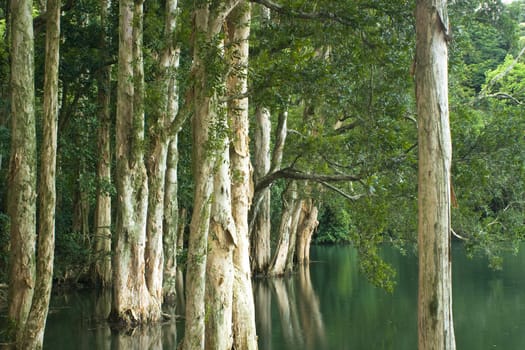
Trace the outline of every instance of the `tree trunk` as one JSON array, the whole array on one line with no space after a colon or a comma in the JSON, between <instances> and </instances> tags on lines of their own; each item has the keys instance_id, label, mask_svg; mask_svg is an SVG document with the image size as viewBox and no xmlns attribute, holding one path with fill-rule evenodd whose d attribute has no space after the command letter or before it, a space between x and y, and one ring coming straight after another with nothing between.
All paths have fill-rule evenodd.
<instances>
[{"instance_id":1,"label":"tree trunk","mask_svg":"<svg viewBox=\"0 0 525 350\"><path fill-rule=\"evenodd\" d=\"M317 219L318 215L318 210L316 206L314 206L312 199L308 199L303 201L302 212L297 234L297 250L296 248L297 263L300 265L307 265L309 262L309 255L311 239L314 231L319 223Z\"/></svg>"},{"instance_id":2,"label":"tree trunk","mask_svg":"<svg viewBox=\"0 0 525 350\"><path fill-rule=\"evenodd\" d=\"M258 209L255 214L254 223L252 234L252 253L251 253L253 264L252 268L255 274L263 274L267 272L271 257L270 236L271 231L270 210L270 190L267 188L262 191ZM255 155L254 178L256 183L270 171L270 135L271 129L270 114L267 108L258 107L255 114L256 119L255 138L255 144L254 151Z\"/></svg>"},{"instance_id":3,"label":"tree trunk","mask_svg":"<svg viewBox=\"0 0 525 350\"><path fill-rule=\"evenodd\" d=\"M194 22L193 85L194 103L195 109L193 119L193 150L194 198L193 209L188 242L188 250L186 280L186 291L185 330L182 346L183 350L205 349L205 291L207 247L211 207L211 195L213 188L213 170L215 159L213 152L206 151L211 137L210 133L215 119L215 91L207 91L206 83L207 77L206 64L202 59L205 55L206 49L202 43L210 43L210 39L219 33L219 29L214 33L208 33L209 10L207 4L196 4L194 11Z\"/></svg>"},{"instance_id":4,"label":"tree trunk","mask_svg":"<svg viewBox=\"0 0 525 350\"><path fill-rule=\"evenodd\" d=\"M175 47L174 32L176 28L177 8L177 0L166 1L165 16L165 25L163 38L164 48L159 54L159 71L155 81L155 88L159 90L154 96L160 96L159 100L155 102L149 118L153 120L150 129L150 153L148 159L149 200L147 224L146 257L146 280L150 293L155 299L158 304L162 304L164 264L163 243L163 226L165 203L165 193L168 147L172 138L169 132L171 124L175 118L177 111L176 105L177 101L176 97L177 91L174 75L178 67L179 55ZM167 199L171 201L172 197Z\"/></svg>"},{"instance_id":5,"label":"tree trunk","mask_svg":"<svg viewBox=\"0 0 525 350\"><path fill-rule=\"evenodd\" d=\"M253 194L253 188L250 159L249 144L249 133L248 98L238 98L230 100L228 107L228 116L232 131L232 142L230 146L232 183L232 197L231 206L237 232L237 243L233 255L233 263L235 267L235 276L233 294L233 349L257 350L257 339L255 325L255 316L250 263L250 244L248 216ZM226 23L228 49L226 53L232 71L227 80L227 95L245 94L247 90L247 84L249 49L249 40L251 16L251 7L249 1L241 1L233 10L227 18Z\"/></svg>"},{"instance_id":6,"label":"tree trunk","mask_svg":"<svg viewBox=\"0 0 525 350\"><path fill-rule=\"evenodd\" d=\"M23 331L30 310L34 287L36 224L36 147L34 97L34 44L31 0L11 1L11 28L10 32L11 40L10 50L11 66L11 151L8 180L8 211L10 218L10 244L8 310L9 322L15 326L13 336L18 342L22 341Z\"/></svg>"},{"instance_id":7,"label":"tree trunk","mask_svg":"<svg viewBox=\"0 0 525 350\"><path fill-rule=\"evenodd\" d=\"M125 325L134 325L160 319L160 305L151 297L147 288L144 274L145 268L144 250L146 237L146 224L148 193L146 169L144 163L144 122L143 101L144 93L143 82L142 39L142 1L121 0L119 8L119 47L116 140L117 151L116 156L117 212L115 253L114 258L113 308L111 318Z\"/></svg>"},{"instance_id":8,"label":"tree trunk","mask_svg":"<svg viewBox=\"0 0 525 350\"><path fill-rule=\"evenodd\" d=\"M230 175L230 157L228 153L229 138L225 136L224 140L220 141L222 145L218 151L218 161L214 176L214 186L210 225L210 234L208 238L208 254L206 274L206 308L207 306L205 348L211 350L228 350L232 348L233 341L232 334L232 308L234 281L233 250L238 241L234 219L232 215L232 205ZM227 121L223 119L220 128L227 130ZM227 135L226 131L220 134Z\"/></svg>"},{"instance_id":9,"label":"tree trunk","mask_svg":"<svg viewBox=\"0 0 525 350\"><path fill-rule=\"evenodd\" d=\"M290 244L291 229L295 220L294 217L296 217L299 212L297 209L297 186L294 180L283 196L283 206L279 231L279 238L270 267L268 274L272 276L283 276L286 270L286 266Z\"/></svg>"},{"instance_id":10,"label":"tree trunk","mask_svg":"<svg viewBox=\"0 0 525 350\"><path fill-rule=\"evenodd\" d=\"M95 233L94 244L96 260L94 264L94 282L104 287L110 286L112 282L111 253L111 198L108 188L111 183L111 113L110 109L111 89L111 66L102 68L97 78L98 90L98 109L99 107L98 145L97 184L98 182L95 218ZM107 21L109 0L101 0L101 21L102 31L100 41L100 48L102 57L106 56L103 52L108 49L107 40Z\"/></svg>"},{"instance_id":11,"label":"tree trunk","mask_svg":"<svg viewBox=\"0 0 525 350\"><path fill-rule=\"evenodd\" d=\"M43 345L44 332L51 294L53 273L55 237L56 175L57 126L58 108L58 81L60 26L60 0L47 0L46 32L46 49L44 87L44 104L43 137L41 149L39 201L39 219L38 254L36 272L36 284L31 307L24 333L21 349L41 349Z\"/></svg>"},{"instance_id":12,"label":"tree trunk","mask_svg":"<svg viewBox=\"0 0 525 350\"><path fill-rule=\"evenodd\" d=\"M177 290L176 286L177 278L177 251L179 223L178 192L178 179L177 175L178 161L178 137L176 134L171 140L168 147L165 182L164 214L163 231L164 272L163 273L163 297L164 303L173 304L176 300Z\"/></svg>"},{"instance_id":13,"label":"tree trunk","mask_svg":"<svg viewBox=\"0 0 525 350\"><path fill-rule=\"evenodd\" d=\"M416 15L416 97L418 117L418 147L419 151L418 190L418 216L419 278L418 311L419 349L446 350L455 350L455 340L453 327L450 242L450 172L452 148L449 123L448 106L447 40L448 30L448 20L446 12L446 0L417 0Z\"/></svg>"},{"instance_id":14,"label":"tree trunk","mask_svg":"<svg viewBox=\"0 0 525 350\"><path fill-rule=\"evenodd\" d=\"M224 72L220 68L224 59L222 40L220 34L225 19L229 13L237 4L240 0L232 0L223 2L206 2L196 1L194 10L193 47L193 104L195 108L193 119L193 170L195 183L193 212L188 243L188 253L186 281L186 313L185 334L182 346L184 350L204 349L205 343L205 296L207 252L207 242L210 225L211 195L213 188L213 171L216 164L217 152L226 131L221 128L219 104L224 85Z\"/></svg>"}]
</instances>

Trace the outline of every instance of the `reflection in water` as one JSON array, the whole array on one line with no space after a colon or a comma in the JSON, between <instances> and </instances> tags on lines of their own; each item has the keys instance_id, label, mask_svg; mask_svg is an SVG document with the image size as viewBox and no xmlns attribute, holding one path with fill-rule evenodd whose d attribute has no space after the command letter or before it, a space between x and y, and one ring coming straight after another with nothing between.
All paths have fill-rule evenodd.
<instances>
[{"instance_id":1,"label":"reflection in water","mask_svg":"<svg viewBox=\"0 0 525 350\"><path fill-rule=\"evenodd\" d=\"M97 292L80 292L54 296L51 305L47 323L44 341L44 349L105 350L151 350L176 349L177 343L177 328L180 325L175 322L174 310L162 310L172 316L172 320L145 327L138 327L127 332L121 333L112 330L106 321L111 307L111 290Z\"/></svg>"},{"instance_id":2,"label":"reflection in water","mask_svg":"<svg viewBox=\"0 0 525 350\"><path fill-rule=\"evenodd\" d=\"M372 286L358 271L358 255L351 247L312 247L312 264L285 279L257 280L254 284L257 329L260 350L346 350L375 349L393 350L417 348L417 258L413 255L404 256L394 249L386 246L381 255L398 271L396 289L391 295ZM453 249L453 302L457 348L463 350L496 349L525 349L525 338L522 333L525 326L525 275L522 270L525 265L525 244L518 256L506 256L502 272L487 269L488 261L481 259L466 260L462 247L457 245ZM44 339L44 349L104 350L109 349L174 350L182 337L182 322L169 321L121 335L111 331L104 321L109 311L111 294L97 295L91 292L80 292L53 296ZM183 307L177 305L177 313L182 314ZM173 310L163 310L171 314Z\"/></svg>"},{"instance_id":3,"label":"reflection in water","mask_svg":"<svg viewBox=\"0 0 525 350\"><path fill-rule=\"evenodd\" d=\"M272 350L272 319L271 310L272 290L279 317L278 325L280 324L284 344L280 344L280 348L313 350L314 349L325 349L325 332L318 298L313 289L310 276L310 270L308 266L301 266L297 274L291 278L279 278L256 281L254 289L256 294L255 296L257 328L260 350Z\"/></svg>"}]
</instances>

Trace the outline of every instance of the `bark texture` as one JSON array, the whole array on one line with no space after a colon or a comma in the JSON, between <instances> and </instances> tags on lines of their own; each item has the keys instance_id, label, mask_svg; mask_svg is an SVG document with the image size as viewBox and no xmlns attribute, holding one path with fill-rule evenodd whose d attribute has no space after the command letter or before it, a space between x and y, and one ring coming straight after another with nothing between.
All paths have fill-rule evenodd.
<instances>
[{"instance_id":1,"label":"bark texture","mask_svg":"<svg viewBox=\"0 0 525 350\"><path fill-rule=\"evenodd\" d=\"M416 10L416 93L418 120L419 169L418 206L419 287L418 296L418 329L420 350L455 350L455 337L453 328L450 241L450 171L452 152L448 108L448 86L447 53L448 23L445 0L418 0Z\"/></svg>"},{"instance_id":2,"label":"bark texture","mask_svg":"<svg viewBox=\"0 0 525 350\"><path fill-rule=\"evenodd\" d=\"M143 99L144 98L142 48L142 1L121 0L119 8L119 63L117 101L116 145L116 161L117 207L116 240L114 258L113 308L111 318L125 325L134 325L160 319L160 305L150 296L145 279L145 252L147 204L148 198L147 176L144 161L144 122Z\"/></svg>"},{"instance_id":3,"label":"bark texture","mask_svg":"<svg viewBox=\"0 0 525 350\"><path fill-rule=\"evenodd\" d=\"M205 149L209 146L211 129L216 117L216 96L214 91L208 91L206 84L207 78L206 62L202 58L207 54L203 43L211 43L211 39L220 32L220 27L209 33L210 12L207 4L196 3L194 11L194 30L193 77L194 84L193 89L195 110L192 123L193 137L193 170L195 187L193 209L188 242L188 251L186 281L186 286L185 332L182 345L182 350L204 349L205 343L205 293L207 246L211 207L211 195L213 188L213 169L215 161L215 155Z\"/></svg>"},{"instance_id":4,"label":"bark texture","mask_svg":"<svg viewBox=\"0 0 525 350\"><path fill-rule=\"evenodd\" d=\"M208 254L206 276L206 306L208 310L206 317L206 335L205 348L211 350L231 349L233 341L232 324L232 308L234 281L233 250L238 241L234 219L232 215L232 205L230 177L230 157L228 153L229 138L225 137L221 142L222 146L218 150L218 160L214 176L214 185L210 224L210 233L208 239ZM226 120L222 118L222 127L225 131L227 127ZM223 135L228 135L224 131Z\"/></svg>"},{"instance_id":5,"label":"bark texture","mask_svg":"<svg viewBox=\"0 0 525 350\"><path fill-rule=\"evenodd\" d=\"M210 225L210 220L213 185L213 173L217 158L217 152L220 148L224 136L219 117L224 112L220 107L220 100L224 86L225 76L222 67L224 58L221 32L225 19L233 8L238 4L240 0L230 0L219 2L209 2L195 1L193 17L194 21L193 36L193 61L192 65L193 83L193 104L195 108L193 118L193 168L195 186L194 193L194 204L188 243L188 254L186 280L186 315L185 332L182 349L186 350L205 349L205 298L207 251L207 244Z\"/></svg>"},{"instance_id":6,"label":"bark texture","mask_svg":"<svg viewBox=\"0 0 525 350\"><path fill-rule=\"evenodd\" d=\"M252 239L251 254L253 263L252 270L257 275L266 273L269 265L271 256L270 237L271 230L270 211L270 201L271 199L270 190L267 188L260 192L260 199L258 203L259 208L256 211L252 233ZM256 183L270 171L270 135L271 129L270 114L269 110L263 107L258 107L254 116L256 116L254 157L255 161L254 166L254 178Z\"/></svg>"},{"instance_id":7,"label":"bark texture","mask_svg":"<svg viewBox=\"0 0 525 350\"><path fill-rule=\"evenodd\" d=\"M51 294L53 272L55 237L56 175L57 128L58 106L58 79L59 57L60 21L60 0L47 0L46 32L46 48L44 90L44 103L43 136L41 148L39 195L38 254L36 272L36 284L31 307L20 349L41 349L43 345L44 332Z\"/></svg>"},{"instance_id":8,"label":"bark texture","mask_svg":"<svg viewBox=\"0 0 525 350\"><path fill-rule=\"evenodd\" d=\"M111 114L110 110L111 82L110 78L111 70L111 66L103 67L97 77L98 91L98 114L99 118L98 135L98 152L97 175L98 186L97 193L95 219L95 237L94 242L96 261L94 264L94 276L95 283L99 284L103 287L111 286L112 280L111 255L111 198L107 188L111 182ZM106 32L109 0L100 0L101 10L100 11L102 31L100 41L100 47L101 53L108 49L107 40L107 30ZM105 57L104 53L101 57Z\"/></svg>"},{"instance_id":9,"label":"bark texture","mask_svg":"<svg viewBox=\"0 0 525 350\"><path fill-rule=\"evenodd\" d=\"M297 226L298 217L300 213L300 207L298 208L298 201L297 186L294 180L290 185L283 197L281 220L279 230L279 239L270 266L269 275L274 276L281 276L285 274L286 270L292 236L296 232L292 232Z\"/></svg>"},{"instance_id":10,"label":"bark texture","mask_svg":"<svg viewBox=\"0 0 525 350\"><path fill-rule=\"evenodd\" d=\"M21 343L24 329L30 309L35 283L34 279L35 269L36 213L36 145L34 99L34 42L32 16L32 0L12 0L10 4L11 16L10 44L11 70L11 149L8 183L8 211L10 218L10 244L8 310L8 316L15 329L14 339Z\"/></svg>"},{"instance_id":11,"label":"bark texture","mask_svg":"<svg viewBox=\"0 0 525 350\"><path fill-rule=\"evenodd\" d=\"M177 0L166 1L163 38L164 48L159 54L158 65L154 88L156 91L150 94L157 100L150 104L154 106L149 116L153 120L149 131L150 137L150 148L148 161L149 200L147 224L146 257L146 280L150 293L155 299L158 304L162 304L164 267L163 240L163 227L165 203L165 192L168 149L172 136L169 131L171 124L175 118L176 108L172 105L177 101L176 96L175 75L179 60L179 55L175 47L174 32L176 27L177 9Z\"/></svg>"},{"instance_id":12,"label":"bark texture","mask_svg":"<svg viewBox=\"0 0 525 350\"><path fill-rule=\"evenodd\" d=\"M312 199L303 200L301 215L299 222L297 234L297 245L296 252L297 264L302 265L307 265L309 262L310 256L309 256L311 240L313 234L319 223L317 219L318 217L318 209L314 204Z\"/></svg>"},{"instance_id":13,"label":"bark texture","mask_svg":"<svg viewBox=\"0 0 525 350\"><path fill-rule=\"evenodd\" d=\"M237 231L237 240L233 255L233 264L235 268L235 278L233 288L233 348L250 350L257 349L257 342L254 305L251 277L250 258L250 244L248 218L249 209L252 201L253 191L249 146L249 137L248 98L238 98L230 100L228 107L229 123L232 129L232 141L230 147L232 183L231 187L232 195L231 208ZM247 85L249 50L249 40L251 16L251 7L249 1L241 1L227 17L226 24L228 49L226 54L232 72L227 79L227 92L229 96L244 95L247 91Z\"/></svg>"}]
</instances>

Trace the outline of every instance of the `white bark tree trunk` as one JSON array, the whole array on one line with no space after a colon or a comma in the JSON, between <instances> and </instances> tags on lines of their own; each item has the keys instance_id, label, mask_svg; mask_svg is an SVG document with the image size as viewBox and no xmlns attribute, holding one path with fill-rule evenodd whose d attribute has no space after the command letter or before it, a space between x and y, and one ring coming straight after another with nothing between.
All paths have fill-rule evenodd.
<instances>
[{"instance_id":1,"label":"white bark tree trunk","mask_svg":"<svg viewBox=\"0 0 525 350\"><path fill-rule=\"evenodd\" d=\"M303 201L302 211L301 218L299 222L298 230L297 235L297 250L296 248L297 263L300 265L307 265L309 262L309 255L311 239L313 234L319 223L317 219L318 215L318 209L314 204L312 199L308 199Z\"/></svg>"},{"instance_id":2,"label":"white bark tree trunk","mask_svg":"<svg viewBox=\"0 0 525 350\"><path fill-rule=\"evenodd\" d=\"M294 180L290 185L290 187L284 195L283 198L283 207L281 215L281 220L279 230L279 238L272 260L268 274L272 276L280 276L285 274L286 270L290 246L290 241L292 233L291 231L294 226L297 223L300 212L300 206L298 211L297 208L297 186Z\"/></svg>"},{"instance_id":3,"label":"white bark tree trunk","mask_svg":"<svg viewBox=\"0 0 525 350\"><path fill-rule=\"evenodd\" d=\"M226 136L221 142L222 144L217 152L218 160L214 176L214 186L210 225L210 233L208 239L208 254L206 274L206 306L208 310L206 320L205 339L205 348L211 350L228 350L232 348L233 340L232 325L234 276L233 255L234 248L238 241L234 219L232 215L232 205L230 175L230 157L228 151L229 138ZM224 130L220 134L227 135L227 121L224 119L220 121Z\"/></svg>"},{"instance_id":4,"label":"white bark tree trunk","mask_svg":"<svg viewBox=\"0 0 525 350\"><path fill-rule=\"evenodd\" d=\"M418 189L418 219L419 275L418 310L419 350L454 350L456 345L453 327L450 242L450 172L452 152L448 108L447 40L449 27L446 11L446 0L416 0L416 98L418 117L418 148L419 152Z\"/></svg>"},{"instance_id":5,"label":"white bark tree trunk","mask_svg":"<svg viewBox=\"0 0 525 350\"><path fill-rule=\"evenodd\" d=\"M10 20L11 26L10 33L11 43L10 47L11 69L11 150L8 181L8 211L10 218L10 248L8 304L8 321L15 325L12 339L21 343L24 329L30 309L34 290L36 223L36 141L34 99L34 43L32 13L32 0L17 0L10 3L11 16Z\"/></svg>"},{"instance_id":6,"label":"white bark tree trunk","mask_svg":"<svg viewBox=\"0 0 525 350\"><path fill-rule=\"evenodd\" d=\"M233 137L230 147L232 184L232 197L231 206L237 232L237 242L233 255L233 263L235 267L235 278L233 288L233 348L250 350L257 349L257 340L255 324L255 316L253 295L251 279L248 214L252 199L253 191L249 145L249 133L248 98L235 98L228 103L228 115ZM247 1L241 1L233 10L227 18L226 23L228 49L226 53L232 72L227 80L227 95L244 95L247 91L248 62L249 58L249 41L251 17L251 4Z\"/></svg>"},{"instance_id":7,"label":"white bark tree trunk","mask_svg":"<svg viewBox=\"0 0 525 350\"><path fill-rule=\"evenodd\" d=\"M259 208L256 211L252 233L252 242L251 253L253 264L252 269L256 275L266 273L271 259L270 235L271 231L270 210L270 190L267 188L262 191L260 201L258 204ZM270 138L271 128L270 115L269 110L263 107L258 107L255 114L256 120L254 158L255 156L254 177L256 183L270 171Z\"/></svg>"},{"instance_id":8,"label":"white bark tree trunk","mask_svg":"<svg viewBox=\"0 0 525 350\"><path fill-rule=\"evenodd\" d=\"M119 59L116 136L116 160L117 208L116 239L114 259L113 308L111 318L125 325L135 325L160 319L160 306L150 294L147 287L144 273L145 264L146 224L148 195L147 176L144 161L144 120L143 101L144 97L142 47L142 31L143 5L141 1L121 0L119 8Z\"/></svg>"},{"instance_id":9,"label":"white bark tree trunk","mask_svg":"<svg viewBox=\"0 0 525 350\"><path fill-rule=\"evenodd\" d=\"M177 88L175 76L179 61L179 53L175 46L174 33L176 28L177 8L177 0L166 1L165 14L165 25L163 37L164 48L159 54L158 66L159 66L154 88L159 90L153 96L160 96L159 101L155 101L150 117L152 121L150 129L150 146L148 162L149 199L147 225L146 256L146 280L149 291L158 304L162 304L164 267L163 230L165 203L165 192L167 165L168 147L173 138L170 132L170 127L176 116L177 110ZM170 263L175 262L170 256ZM173 199L167 198L168 202Z\"/></svg>"},{"instance_id":10,"label":"white bark tree trunk","mask_svg":"<svg viewBox=\"0 0 525 350\"><path fill-rule=\"evenodd\" d=\"M182 346L183 350L205 349L205 296L207 253L207 244L210 225L210 219L213 185L213 171L216 164L217 152L225 135L223 128L217 128L220 123L220 114L224 112L219 103L224 85L224 72L219 68L224 60L222 42L220 35L225 19L233 8L238 4L241 0L231 0L219 2L195 2L193 35L194 45L192 72L193 76L193 104L195 108L193 119L193 158L195 186L194 193L194 204L188 243L188 253L186 283L186 313L185 334Z\"/></svg>"},{"instance_id":11,"label":"white bark tree trunk","mask_svg":"<svg viewBox=\"0 0 525 350\"><path fill-rule=\"evenodd\" d=\"M39 218L38 253L36 273L36 284L31 307L24 333L21 349L41 349L43 345L44 332L51 294L53 273L55 237L56 175L57 128L58 106L58 81L60 26L60 0L47 0L46 32L46 52L44 86L44 105L43 138L41 148L40 177L39 186Z\"/></svg>"}]
</instances>

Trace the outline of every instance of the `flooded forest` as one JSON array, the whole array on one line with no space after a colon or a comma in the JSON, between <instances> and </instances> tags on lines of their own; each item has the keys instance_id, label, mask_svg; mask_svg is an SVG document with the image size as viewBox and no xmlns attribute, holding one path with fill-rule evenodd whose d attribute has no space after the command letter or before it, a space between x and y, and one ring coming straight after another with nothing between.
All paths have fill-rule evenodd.
<instances>
[{"instance_id":1,"label":"flooded forest","mask_svg":"<svg viewBox=\"0 0 525 350\"><path fill-rule=\"evenodd\" d=\"M439 349L522 348L523 271L525 227L525 62L525 0L448 0L0 0L0 349L92 349L269 350L304 349Z\"/></svg>"}]
</instances>

